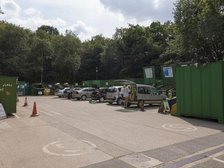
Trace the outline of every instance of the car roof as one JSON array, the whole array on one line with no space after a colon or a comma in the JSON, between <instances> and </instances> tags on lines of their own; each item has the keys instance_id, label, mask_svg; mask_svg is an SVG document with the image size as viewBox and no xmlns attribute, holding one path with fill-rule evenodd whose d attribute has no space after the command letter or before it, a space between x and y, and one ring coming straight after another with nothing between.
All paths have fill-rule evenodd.
<instances>
[{"instance_id":1,"label":"car roof","mask_svg":"<svg viewBox=\"0 0 224 168\"><path fill-rule=\"evenodd\" d=\"M112 87L108 87L111 88L122 88L124 86L110 86Z\"/></svg>"},{"instance_id":2,"label":"car roof","mask_svg":"<svg viewBox=\"0 0 224 168\"><path fill-rule=\"evenodd\" d=\"M136 84L137 87L142 86L142 87L146 87L155 88L154 86L143 84Z\"/></svg>"}]
</instances>

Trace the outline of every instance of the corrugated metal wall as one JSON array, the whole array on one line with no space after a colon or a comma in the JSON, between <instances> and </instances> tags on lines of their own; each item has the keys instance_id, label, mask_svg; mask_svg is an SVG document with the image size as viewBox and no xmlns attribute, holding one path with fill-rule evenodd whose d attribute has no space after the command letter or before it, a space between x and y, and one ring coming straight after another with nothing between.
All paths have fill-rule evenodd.
<instances>
[{"instance_id":1,"label":"corrugated metal wall","mask_svg":"<svg viewBox=\"0 0 224 168\"><path fill-rule=\"evenodd\" d=\"M204 66L196 67L192 66L184 67L177 67L176 72L176 78L177 100L177 115L190 116L204 118L213 119L217 119L220 123L224 123L224 62L219 62Z\"/></svg>"}]
</instances>

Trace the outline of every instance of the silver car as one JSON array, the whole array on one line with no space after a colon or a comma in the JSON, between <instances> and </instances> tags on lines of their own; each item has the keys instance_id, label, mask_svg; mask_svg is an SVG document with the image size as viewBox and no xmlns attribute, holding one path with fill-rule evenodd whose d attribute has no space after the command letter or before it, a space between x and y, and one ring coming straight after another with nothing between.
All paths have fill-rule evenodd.
<instances>
[{"instance_id":1,"label":"silver car","mask_svg":"<svg viewBox=\"0 0 224 168\"><path fill-rule=\"evenodd\" d=\"M160 104L162 100L166 98L166 95L165 95L161 93L154 87L149 85L141 84L135 84L133 85L129 85L130 89L131 90L129 99L128 104L129 105L133 104L137 104L139 106L140 101L143 100L144 100L145 104Z\"/></svg>"},{"instance_id":2,"label":"silver car","mask_svg":"<svg viewBox=\"0 0 224 168\"><path fill-rule=\"evenodd\" d=\"M91 97L91 95L95 90L95 88L89 87L85 88L84 88L80 90L74 91L72 94L72 98L75 98L79 100L86 100L86 99Z\"/></svg>"}]
</instances>

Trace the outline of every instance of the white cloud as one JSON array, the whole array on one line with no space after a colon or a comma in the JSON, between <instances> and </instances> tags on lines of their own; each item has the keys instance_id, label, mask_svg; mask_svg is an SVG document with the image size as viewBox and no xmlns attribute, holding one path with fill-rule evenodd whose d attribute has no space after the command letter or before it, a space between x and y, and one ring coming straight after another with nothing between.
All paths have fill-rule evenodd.
<instances>
[{"instance_id":1,"label":"white cloud","mask_svg":"<svg viewBox=\"0 0 224 168\"><path fill-rule=\"evenodd\" d=\"M36 10L37 9L31 8L26 9L24 11L24 15L25 13L26 17L33 17L34 16L41 17L41 12Z\"/></svg>"},{"instance_id":2,"label":"white cloud","mask_svg":"<svg viewBox=\"0 0 224 168\"><path fill-rule=\"evenodd\" d=\"M147 19L154 20L165 21L170 20L172 19L173 3L177 0L100 0L105 7L112 11L115 11L123 13L125 17L130 18L134 18L140 21L149 20Z\"/></svg>"},{"instance_id":3,"label":"white cloud","mask_svg":"<svg viewBox=\"0 0 224 168\"><path fill-rule=\"evenodd\" d=\"M16 3L12 0L3 0L1 3L2 10L3 10L5 14L6 12L8 16L15 17L19 15L21 10L21 7Z\"/></svg>"},{"instance_id":4,"label":"white cloud","mask_svg":"<svg viewBox=\"0 0 224 168\"><path fill-rule=\"evenodd\" d=\"M34 1L28 0L0 0L0 5L5 14L0 16L0 18L7 21L35 31L39 27L42 25L49 25L57 28L61 33L68 29L74 31L83 40L90 38L98 34L102 34L107 37L112 37L116 28L127 27L129 23L132 24L138 24L148 26L153 21L164 21L172 19L172 3L176 0L62 0L38 0Z\"/></svg>"},{"instance_id":5,"label":"white cloud","mask_svg":"<svg viewBox=\"0 0 224 168\"><path fill-rule=\"evenodd\" d=\"M73 24L69 29L71 30L82 40L90 39L92 36L96 35L96 31L95 29L91 27L86 25L85 23L81 21L77 21L77 23Z\"/></svg>"}]
</instances>

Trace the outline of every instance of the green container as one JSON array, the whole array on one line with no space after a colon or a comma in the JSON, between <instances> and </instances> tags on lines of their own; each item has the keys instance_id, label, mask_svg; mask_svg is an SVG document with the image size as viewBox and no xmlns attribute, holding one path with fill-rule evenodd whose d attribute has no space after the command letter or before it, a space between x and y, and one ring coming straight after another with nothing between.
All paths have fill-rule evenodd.
<instances>
[{"instance_id":1,"label":"green container","mask_svg":"<svg viewBox=\"0 0 224 168\"><path fill-rule=\"evenodd\" d=\"M25 82L18 81L17 88L17 95L20 96L24 96L25 94Z\"/></svg>"},{"instance_id":2,"label":"green container","mask_svg":"<svg viewBox=\"0 0 224 168\"><path fill-rule=\"evenodd\" d=\"M16 109L17 89L17 78L15 77L0 76L0 102L2 103L5 110L6 114L16 113Z\"/></svg>"},{"instance_id":3,"label":"green container","mask_svg":"<svg viewBox=\"0 0 224 168\"><path fill-rule=\"evenodd\" d=\"M27 83L24 81L18 81L17 88L17 95L19 96L23 96L31 94L29 93L30 89L29 87L29 83Z\"/></svg>"},{"instance_id":4,"label":"green container","mask_svg":"<svg viewBox=\"0 0 224 168\"><path fill-rule=\"evenodd\" d=\"M177 102L177 115L197 117L211 119L217 119L220 123L224 123L224 62L219 62L215 63L209 65L197 67L178 67L176 72L177 72L176 76Z\"/></svg>"},{"instance_id":5,"label":"green container","mask_svg":"<svg viewBox=\"0 0 224 168\"><path fill-rule=\"evenodd\" d=\"M33 83L31 86L31 94L35 96L39 96L44 95L44 88L42 84L40 83Z\"/></svg>"}]
</instances>

